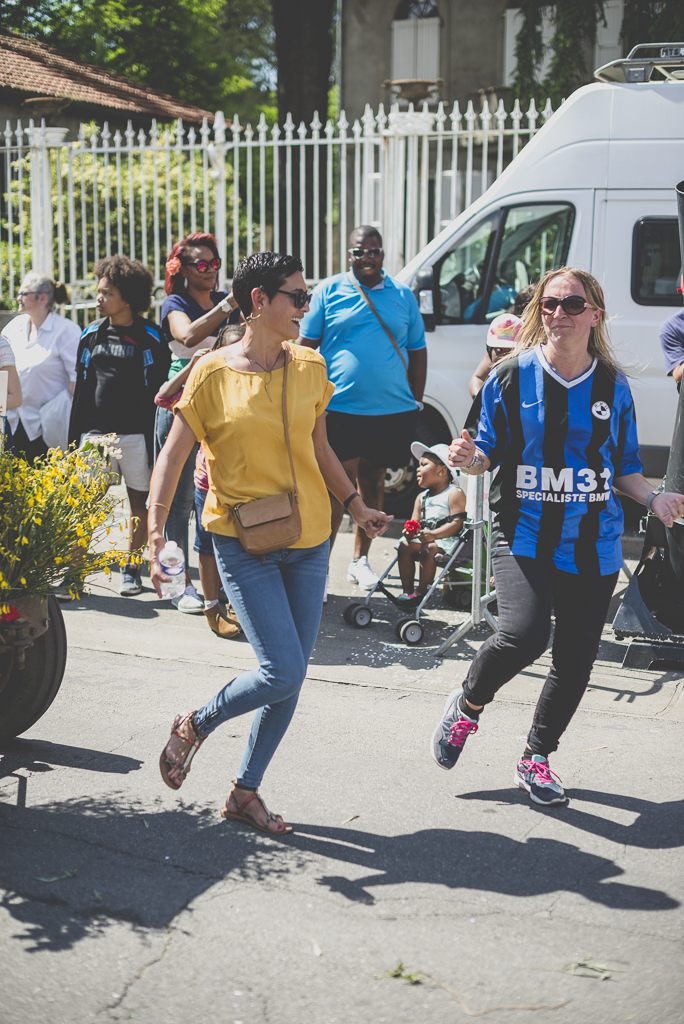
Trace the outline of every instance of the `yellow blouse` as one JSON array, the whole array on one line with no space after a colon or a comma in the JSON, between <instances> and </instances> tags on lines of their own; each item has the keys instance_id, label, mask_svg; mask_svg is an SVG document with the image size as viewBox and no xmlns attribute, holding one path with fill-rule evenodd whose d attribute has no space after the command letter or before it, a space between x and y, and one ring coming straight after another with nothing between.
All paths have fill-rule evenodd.
<instances>
[{"instance_id":1,"label":"yellow blouse","mask_svg":"<svg viewBox=\"0 0 684 1024\"><path fill-rule=\"evenodd\" d=\"M174 411L181 413L206 452L209 486L202 519L203 526L209 531L229 536L237 536L228 508L236 504L294 490L282 418L282 388L284 371L282 367L269 374L236 371L227 365L224 352L219 350L201 359L192 371ZM325 359L308 347L288 343L292 358L288 366L287 412L291 446L299 494L302 534L295 548L313 547L327 539L331 532L331 511L328 493L315 456L312 435L316 418L324 412L335 388L328 380Z\"/></svg>"}]
</instances>

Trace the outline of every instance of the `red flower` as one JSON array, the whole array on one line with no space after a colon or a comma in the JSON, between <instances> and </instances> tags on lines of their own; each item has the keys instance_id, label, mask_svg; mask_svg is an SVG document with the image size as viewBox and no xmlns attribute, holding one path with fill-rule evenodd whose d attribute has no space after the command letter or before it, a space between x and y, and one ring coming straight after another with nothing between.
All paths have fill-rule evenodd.
<instances>
[{"instance_id":1,"label":"red flower","mask_svg":"<svg viewBox=\"0 0 684 1024\"><path fill-rule=\"evenodd\" d=\"M8 610L0 615L0 621L10 622L16 619L21 617L21 614L16 607L12 605L8 606Z\"/></svg>"},{"instance_id":2,"label":"red flower","mask_svg":"<svg viewBox=\"0 0 684 1024\"><path fill-rule=\"evenodd\" d=\"M407 537L412 538L420 532L422 528L421 523L415 520L409 520L405 522L403 531Z\"/></svg>"},{"instance_id":3,"label":"red flower","mask_svg":"<svg viewBox=\"0 0 684 1024\"><path fill-rule=\"evenodd\" d=\"M180 258L175 256L166 261L166 269L168 273L172 276L178 274L181 270L182 266Z\"/></svg>"}]
</instances>

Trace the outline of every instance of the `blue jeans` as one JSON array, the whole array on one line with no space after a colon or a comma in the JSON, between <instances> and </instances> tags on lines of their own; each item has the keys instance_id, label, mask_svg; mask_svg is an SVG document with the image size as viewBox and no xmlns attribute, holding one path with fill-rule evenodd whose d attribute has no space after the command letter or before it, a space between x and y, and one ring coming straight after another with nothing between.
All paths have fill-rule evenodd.
<instances>
[{"instance_id":1,"label":"blue jeans","mask_svg":"<svg viewBox=\"0 0 684 1024\"><path fill-rule=\"evenodd\" d=\"M206 735L226 721L251 711L256 711L247 745L237 776L238 784L257 788L292 718L318 633L323 602L329 552L329 540L313 548L283 549L260 557L247 554L237 538L213 534L215 556L224 588L259 661L259 667L246 672L234 679L194 715L195 728Z\"/></svg>"},{"instance_id":2,"label":"blue jeans","mask_svg":"<svg viewBox=\"0 0 684 1024\"><path fill-rule=\"evenodd\" d=\"M199 445L196 441L182 469L174 497L171 504L164 531L165 538L176 542L184 552L186 568L189 563L189 547L188 532L190 516L194 508L194 476L195 462ZM174 416L173 411L158 407L156 412L155 431L155 461L165 443L171 428Z\"/></svg>"}]
</instances>

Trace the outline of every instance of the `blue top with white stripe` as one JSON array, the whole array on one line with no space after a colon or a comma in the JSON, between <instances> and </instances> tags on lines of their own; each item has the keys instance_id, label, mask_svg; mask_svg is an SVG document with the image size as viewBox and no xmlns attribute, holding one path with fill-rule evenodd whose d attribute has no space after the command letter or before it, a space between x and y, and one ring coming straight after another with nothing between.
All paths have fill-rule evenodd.
<instances>
[{"instance_id":1,"label":"blue top with white stripe","mask_svg":"<svg viewBox=\"0 0 684 1024\"><path fill-rule=\"evenodd\" d=\"M571 572L596 571L605 576L619 570L622 564L621 539L624 524L622 508L611 487L615 478L641 472L634 407L630 387L622 374L615 375L595 358L586 373L568 382L549 365L541 345L497 365L482 388L482 408L476 445L487 455L495 472L489 500L497 518L497 529L509 543L513 554L532 557L549 557L560 570Z\"/></svg>"}]
</instances>

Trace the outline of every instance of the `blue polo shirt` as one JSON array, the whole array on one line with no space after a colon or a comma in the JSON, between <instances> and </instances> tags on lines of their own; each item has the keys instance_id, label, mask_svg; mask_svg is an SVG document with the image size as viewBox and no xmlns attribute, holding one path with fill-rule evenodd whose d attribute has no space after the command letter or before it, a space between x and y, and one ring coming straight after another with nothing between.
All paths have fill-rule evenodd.
<instances>
[{"instance_id":1,"label":"blue polo shirt","mask_svg":"<svg viewBox=\"0 0 684 1024\"><path fill-rule=\"evenodd\" d=\"M329 378L335 386L335 392L328 406L330 410L359 415L388 415L414 410L416 403L407 381L405 367L374 313L355 288L351 271L323 280L314 290L309 311L301 322L300 337L312 340L321 339L320 350L326 361ZM408 353L426 347L423 320L415 297L408 287L384 274L381 282L368 292L378 312L393 335L408 364Z\"/></svg>"}]
</instances>

